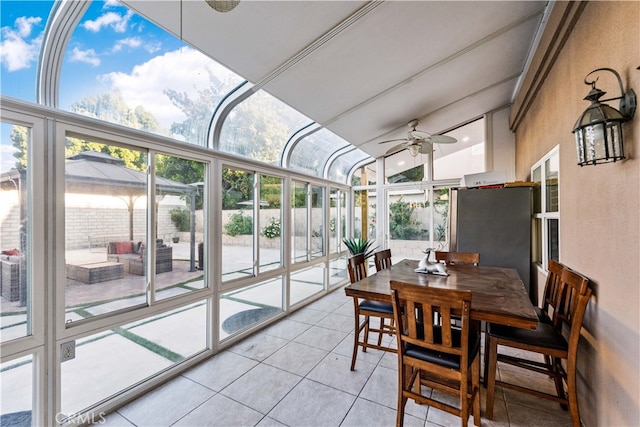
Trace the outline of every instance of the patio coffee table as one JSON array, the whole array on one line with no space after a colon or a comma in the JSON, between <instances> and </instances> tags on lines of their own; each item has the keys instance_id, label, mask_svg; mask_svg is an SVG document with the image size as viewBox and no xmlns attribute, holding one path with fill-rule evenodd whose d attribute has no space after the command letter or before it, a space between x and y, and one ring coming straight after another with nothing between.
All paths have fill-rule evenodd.
<instances>
[{"instance_id":1,"label":"patio coffee table","mask_svg":"<svg viewBox=\"0 0 640 427\"><path fill-rule=\"evenodd\" d=\"M124 274L124 266L120 263L108 261L103 261L101 262L87 263L78 265L70 264L66 264L66 273L68 278L87 284L91 284L118 279L122 278Z\"/></svg>"}]
</instances>

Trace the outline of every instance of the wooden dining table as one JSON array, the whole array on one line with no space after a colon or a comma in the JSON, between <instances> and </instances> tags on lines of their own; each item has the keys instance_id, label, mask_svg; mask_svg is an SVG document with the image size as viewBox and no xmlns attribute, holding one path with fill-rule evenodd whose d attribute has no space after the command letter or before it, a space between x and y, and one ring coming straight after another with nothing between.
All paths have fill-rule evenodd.
<instances>
[{"instance_id":1,"label":"wooden dining table","mask_svg":"<svg viewBox=\"0 0 640 427\"><path fill-rule=\"evenodd\" d=\"M390 281L394 280L424 286L456 290L468 290L472 292L471 318L488 322L523 328L536 329L538 318L525 287L516 269L510 268L484 266L452 265L447 266L448 272L447 276L416 272L419 260L403 260L398 263L345 287L345 292L347 296L391 303Z\"/></svg>"}]
</instances>

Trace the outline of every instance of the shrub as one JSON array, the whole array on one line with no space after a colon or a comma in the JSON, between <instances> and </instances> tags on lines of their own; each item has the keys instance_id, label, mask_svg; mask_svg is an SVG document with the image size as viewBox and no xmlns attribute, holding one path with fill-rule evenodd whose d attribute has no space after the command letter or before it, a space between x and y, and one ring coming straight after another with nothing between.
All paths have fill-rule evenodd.
<instances>
[{"instance_id":1,"label":"shrub","mask_svg":"<svg viewBox=\"0 0 640 427\"><path fill-rule=\"evenodd\" d=\"M229 218L229 221L224 227L227 234L231 236L242 235L249 235L253 234L253 223L252 218L248 216L244 216L242 212L232 214Z\"/></svg>"},{"instance_id":2,"label":"shrub","mask_svg":"<svg viewBox=\"0 0 640 427\"><path fill-rule=\"evenodd\" d=\"M185 232L190 231L190 210L183 208L175 208L170 210L171 219L177 230L181 232Z\"/></svg>"},{"instance_id":3,"label":"shrub","mask_svg":"<svg viewBox=\"0 0 640 427\"><path fill-rule=\"evenodd\" d=\"M281 224L279 219L272 217L268 225L263 228L261 235L268 238L275 238L280 237L281 233Z\"/></svg>"},{"instance_id":4,"label":"shrub","mask_svg":"<svg viewBox=\"0 0 640 427\"><path fill-rule=\"evenodd\" d=\"M420 225L419 221L411 219L417 205L405 202L401 198L396 202L389 204L389 230L391 239L398 240L411 240L419 236L420 231L417 227Z\"/></svg>"}]
</instances>

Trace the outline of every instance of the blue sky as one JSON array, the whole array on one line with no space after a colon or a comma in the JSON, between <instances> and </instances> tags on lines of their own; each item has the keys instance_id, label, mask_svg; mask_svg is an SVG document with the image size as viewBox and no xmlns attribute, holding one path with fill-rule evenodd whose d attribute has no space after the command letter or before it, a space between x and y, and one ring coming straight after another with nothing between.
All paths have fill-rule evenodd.
<instances>
[{"instance_id":1,"label":"blue sky","mask_svg":"<svg viewBox=\"0 0 640 427\"><path fill-rule=\"evenodd\" d=\"M68 42L61 72L59 106L63 110L86 96L119 90L130 109L142 105L153 114L163 127L168 129L173 122L181 122L185 116L162 92L167 89L185 92L195 97L198 89L209 87L209 75L213 74L236 84L243 80L226 69L185 44L179 39L113 0L93 1ZM4 95L35 102L36 70L44 31L53 2L41 0L32 1L0 0L0 91ZM2 137L2 164L6 160L7 136L3 126Z\"/></svg>"},{"instance_id":2,"label":"blue sky","mask_svg":"<svg viewBox=\"0 0 640 427\"><path fill-rule=\"evenodd\" d=\"M209 72L225 79L242 80L227 69L193 49L177 38L114 0L93 1L69 40L63 62L60 85L60 108L67 109L69 105L89 95L119 90L131 108L142 105L151 110L164 125L169 124L181 116L162 106L169 100L161 95L163 90L170 89L196 94L196 88L209 87ZM2 37L0 41L1 77L1 90L3 94L35 102L36 68L45 25L53 3L49 1L11 1L1 0L0 5L0 24Z\"/></svg>"}]
</instances>

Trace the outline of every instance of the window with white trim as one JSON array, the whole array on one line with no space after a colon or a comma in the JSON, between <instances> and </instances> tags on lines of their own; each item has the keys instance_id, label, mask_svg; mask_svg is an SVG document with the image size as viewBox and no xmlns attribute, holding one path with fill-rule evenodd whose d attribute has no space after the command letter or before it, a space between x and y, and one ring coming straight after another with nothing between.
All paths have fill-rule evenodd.
<instances>
[{"instance_id":1,"label":"window with white trim","mask_svg":"<svg viewBox=\"0 0 640 427\"><path fill-rule=\"evenodd\" d=\"M534 206L532 226L533 261L546 270L549 259L559 260L559 151L558 145L531 167L531 180L536 183L534 190Z\"/></svg>"}]
</instances>

